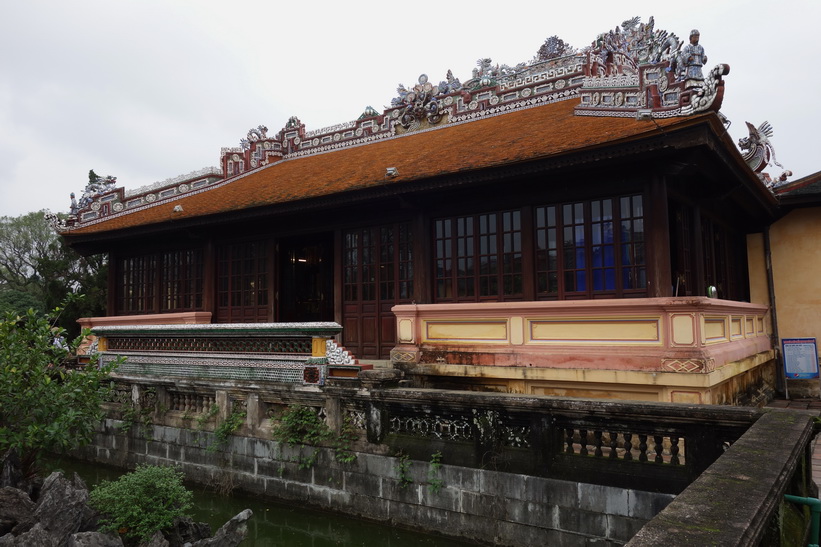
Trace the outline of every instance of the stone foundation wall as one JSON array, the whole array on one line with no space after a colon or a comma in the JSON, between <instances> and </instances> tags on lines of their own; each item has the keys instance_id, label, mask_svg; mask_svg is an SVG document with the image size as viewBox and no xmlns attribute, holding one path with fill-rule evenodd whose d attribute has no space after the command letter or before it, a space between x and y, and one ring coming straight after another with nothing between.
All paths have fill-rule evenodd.
<instances>
[{"instance_id":1,"label":"stone foundation wall","mask_svg":"<svg viewBox=\"0 0 821 547\"><path fill-rule=\"evenodd\" d=\"M511 545L622 545L675 498L671 495L559 480L485 469L476 469L389 456L359 453L353 463L338 463L333 449L296 446L253 437L230 436L226 445L215 451L216 436L209 432L165 426L132 425L124 432L122 420L107 419L101 424L93 443L74 454L81 459L129 468L138 464L179 465L190 480L220 489L233 488L272 499L474 541L480 544Z\"/></svg>"}]
</instances>

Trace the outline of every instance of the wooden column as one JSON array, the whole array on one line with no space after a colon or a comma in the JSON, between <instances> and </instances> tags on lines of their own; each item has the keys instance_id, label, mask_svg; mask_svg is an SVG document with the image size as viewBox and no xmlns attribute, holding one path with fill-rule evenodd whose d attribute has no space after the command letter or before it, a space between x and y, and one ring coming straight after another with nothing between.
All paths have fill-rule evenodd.
<instances>
[{"instance_id":1,"label":"wooden column","mask_svg":"<svg viewBox=\"0 0 821 547\"><path fill-rule=\"evenodd\" d=\"M433 303L433 292L431 284L433 265L431 242L431 220L426 213L419 211L414 216L412 223L413 243L413 257L414 279L413 298L416 304L427 303Z\"/></svg>"},{"instance_id":2,"label":"wooden column","mask_svg":"<svg viewBox=\"0 0 821 547\"><path fill-rule=\"evenodd\" d=\"M117 311L116 306L118 290L116 281L117 271L117 264L118 258L116 253L110 251L108 258L107 286L106 303L106 316L113 316L117 315Z\"/></svg>"},{"instance_id":3,"label":"wooden column","mask_svg":"<svg viewBox=\"0 0 821 547\"><path fill-rule=\"evenodd\" d=\"M691 293L695 296L702 296L706 294L706 283L705 252L702 228L701 208L698 204L693 207L692 226L693 248L694 265L693 269L694 273L694 286Z\"/></svg>"},{"instance_id":4,"label":"wooden column","mask_svg":"<svg viewBox=\"0 0 821 547\"><path fill-rule=\"evenodd\" d=\"M202 293L203 302L202 306L204 311L211 312L212 322L217 318L216 300L216 270L215 247L212 239L208 239L203 248L203 278Z\"/></svg>"},{"instance_id":5,"label":"wooden column","mask_svg":"<svg viewBox=\"0 0 821 547\"><path fill-rule=\"evenodd\" d=\"M666 179L659 175L655 175L649 183L647 194L649 203L646 209L646 215L649 225L646 234L648 250L648 297L667 297L672 296L672 276L670 238L670 233Z\"/></svg>"}]
</instances>

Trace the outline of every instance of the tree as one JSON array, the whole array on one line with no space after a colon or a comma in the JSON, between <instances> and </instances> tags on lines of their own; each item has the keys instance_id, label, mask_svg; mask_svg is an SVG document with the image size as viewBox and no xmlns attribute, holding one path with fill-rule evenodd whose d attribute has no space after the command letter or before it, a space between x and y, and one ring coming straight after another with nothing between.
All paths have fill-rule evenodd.
<instances>
[{"instance_id":1,"label":"tree","mask_svg":"<svg viewBox=\"0 0 821 547\"><path fill-rule=\"evenodd\" d=\"M93 357L90 364L82 368L67 368L83 336L67 342L64 329L54 326L54 319L30 310L23 315L7 313L0 323L0 455L11 448L18 451L26 474L32 472L40 455L45 452L52 453L73 449L90 441L96 424L102 419L101 405L111 389L104 381L117 363L100 368Z\"/></svg>"},{"instance_id":2,"label":"tree","mask_svg":"<svg viewBox=\"0 0 821 547\"><path fill-rule=\"evenodd\" d=\"M60 318L60 324L73 337L80 331L75 321L82 316L105 315L107 263L105 255L82 257L72 249L54 232L41 211L15 217L0 217L0 295L13 291L30 295L40 303L34 309L49 310L65 302L66 306ZM22 304L21 298L8 295L4 298L18 305ZM85 294L83 299L67 299L70 295ZM24 313L28 308L12 308L19 313Z\"/></svg>"},{"instance_id":3,"label":"tree","mask_svg":"<svg viewBox=\"0 0 821 547\"><path fill-rule=\"evenodd\" d=\"M170 528L176 518L187 516L193 504L193 493L185 488L182 483L184 475L175 468L144 465L139 465L135 471L125 474L115 481L103 481L92 489L89 498L89 504L102 513L101 523L103 530L122 533L127 538L148 541L156 531Z\"/></svg>"}]
</instances>

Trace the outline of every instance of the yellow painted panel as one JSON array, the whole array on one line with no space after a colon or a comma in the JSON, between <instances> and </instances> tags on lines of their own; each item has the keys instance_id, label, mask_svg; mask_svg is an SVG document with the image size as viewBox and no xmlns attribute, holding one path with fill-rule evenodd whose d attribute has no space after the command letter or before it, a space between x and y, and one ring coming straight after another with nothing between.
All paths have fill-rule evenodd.
<instances>
[{"instance_id":1,"label":"yellow painted panel","mask_svg":"<svg viewBox=\"0 0 821 547\"><path fill-rule=\"evenodd\" d=\"M592 385L588 386L572 385L564 386L559 384L550 386L540 385L531 385L530 394L534 395L538 395L566 397L576 397L600 399L609 399L643 401L654 402L661 402L659 391L633 390L628 388L624 389L613 389L617 386L609 385Z\"/></svg>"},{"instance_id":2,"label":"yellow painted panel","mask_svg":"<svg viewBox=\"0 0 821 547\"><path fill-rule=\"evenodd\" d=\"M677 391L673 390L675 391L671 391L671 402L676 403L699 404L703 403L702 402L702 397L700 392L690 391Z\"/></svg>"},{"instance_id":3,"label":"yellow painted panel","mask_svg":"<svg viewBox=\"0 0 821 547\"><path fill-rule=\"evenodd\" d=\"M326 345L326 338L316 337L312 337L312 357L325 357L327 352Z\"/></svg>"},{"instance_id":4,"label":"yellow painted panel","mask_svg":"<svg viewBox=\"0 0 821 547\"><path fill-rule=\"evenodd\" d=\"M695 318L694 314L672 314L672 340L675 345L691 346L695 344Z\"/></svg>"},{"instance_id":5,"label":"yellow painted panel","mask_svg":"<svg viewBox=\"0 0 821 547\"><path fill-rule=\"evenodd\" d=\"M413 330L413 321L410 319L400 319L398 322L398 334L400 343L410 343L414 341Z\"/></svg>"},{"instance_id":6,"label":"yellow painted panel","mask_svg":"<svg viewBox=\"0 0 821 547\"><path fill-rule=\"evenodd\" d=\"M508 325L506 320L479 320L449 321L429 320L424 322L426 327L426 340L431 341L470 341L503 342L508 341Z\"/></svg>"},{"instance_id":7,"label":"yellow painted panel","mask_svg":"<svg viewBox=\"0 0 821 547\"><path fill-rule=\"evenodd\" d=\"M731 337L742 337L742 322L743 318L739 316L733 316L731 319Z\"/></svg>"},{"instance_id":8,"label":"yellow painted panel","mask_svg":"<svg viewBox=\"0 0 821 547\"><path fill-rule=\"evenodd\" d=\"M706 342L716 342L725 341L728 339L727 330L727 317L704 317L704 334Z\"/></svg>"},{"instance_id":9,"label":"yellow painted panel","mask_svg":"<svg viewBox=\"0 0 821 547\"><path fill-rule=\"evenodd\" d=\"M524 318L520 316L514 316L510 318L510 338L511 344L516 345L522 345L524 342Z\"/></svg>"},{"instance_id":10,"label":"yellow painted panel","mask_svg":"<svg viewBox=\"0 0 821 547\"><path fill-rule=\"evenodd\" d=\"M634 318L621 319L605 318L578 318L534 319L530 320L530 341L537 343L553 343L570 344L575 343L588 344L598 342L603 342L628 345L641 344L660 344L659 324L660 320L656 317Z\"/></svg>"},{"instance_id":11,"label":"yellow painted panel","mask_svg":"<svg viewBox=\"0 0 821 547\"><path fill-rule=\"evenodd\" d=\"M755 318L753 317L746 317L746 324L745 333L748 337L749 336L753 335L755 332Z\"/></svg>"}]
</instances>

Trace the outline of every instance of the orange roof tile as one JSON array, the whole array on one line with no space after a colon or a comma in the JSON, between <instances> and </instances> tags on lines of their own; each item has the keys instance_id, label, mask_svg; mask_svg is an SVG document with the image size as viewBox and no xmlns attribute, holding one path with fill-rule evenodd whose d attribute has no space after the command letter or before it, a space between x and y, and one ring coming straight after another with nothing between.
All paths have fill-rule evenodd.
<instances>
[{"instance_id":1,"label":"orange roof tile","mask_svg":"<svg viewBox=\"0 0 821 547\"><path fill-rule=\"evenodd\" d=\"M660 132L659 127L687 125L712 114L704 114L683 118L659 119L654 123L626 118L574 116L573 110L578 101L566 100L556 103L525 109L459 124L450 125L363 145L283 160L222 183L173 199L167 200L129 212L114 214L99 221L76 227L65 232L66 236L92 234L200 217L372 188L442 175L480 170L590 149ZM385 178L386 167L397 167L398 177ZM182 206L182 211L173 212L176 205Z\"/></svg>"}]
</instances>

